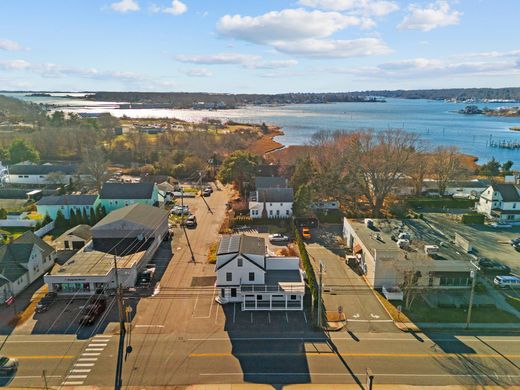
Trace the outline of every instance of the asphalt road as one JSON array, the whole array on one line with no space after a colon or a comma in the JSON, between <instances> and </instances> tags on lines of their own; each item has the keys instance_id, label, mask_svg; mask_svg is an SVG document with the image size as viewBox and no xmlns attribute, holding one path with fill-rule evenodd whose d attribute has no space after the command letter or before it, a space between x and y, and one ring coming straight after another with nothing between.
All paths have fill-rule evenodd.
<instances>
[{"instance_id":1,"label":"asphalt road","mask_svg":"<svg viewBox=\"0 0 520 390\"><path fill-rule=\"evenodd\" d=\"M133 351L124 362L123 381L125 388L140 389L154 386L220 383L253 383L279 385L290 383L314 384L321 383L364 383L366 368L373 370L377 383L418 385L477 384L511 385L520 383L520 339L518 335L436 334L409 334L386 328L386 323L361 322L345 331L328 334L314 330L307 312L242 312L238 305L219 306L214 300L214 266L205 263L208 246L218 238L218 228L223 217L228 192L216 191L208 200L213 212L209 213L201 199L187 200L200 223L197 229L187 231L196 257L193 263L184 235L178 233L172 243L173 257L168 247L162 247L154 260L162 268L160 281L152 296L133 300L131 343ZM43 387L42 373L45 369L49 388L72 388L79 385L113 387L118 337L116 323L110 322L94 337L72 334L13 334L0 340L0 354L15 356L20 360L19 371L14 378L1 378L10 387ZM350 317L369 320L371 314L382 315L372 299L363 293L339 295ZM332 277L342 271L331 268L327 272Z\"/></svg>"}]
</instances>

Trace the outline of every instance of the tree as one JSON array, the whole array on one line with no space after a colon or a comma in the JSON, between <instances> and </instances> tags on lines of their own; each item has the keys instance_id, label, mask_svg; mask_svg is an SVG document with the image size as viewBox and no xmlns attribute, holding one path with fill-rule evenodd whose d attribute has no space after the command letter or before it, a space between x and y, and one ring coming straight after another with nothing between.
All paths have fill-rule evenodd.
<instances>
[{"instance_id":1,"label":"tree","mask_svg":"<svg viewBox=\"0 0 520 390\"><path fill-rule=\"evenodd\" d=\"M415 195L420 195L422 192L424 179L428 171L428 160L429 156L423 153L416 153L411 160L410 168L408 172L408 177L410 177L414 190Z\"/></svg>"},{"instance_id":2,"label":"tree","mask_svg":"<svg viewBox=\"0 0 520 390\"><path fill-rule=\"evenodd\" d=\"M291 177L290 182L296 192L302 185L306 184L311 183L316 176L316 168L313 162L309 156L298 160L295 165L294 172Z\"/></svg>"},{"instance_id":3,"label":"tree","mask_svg":"<svg viewBox=\"0 0 520 390\"><path fill-rule=\"evenodd\" d=\"M376 133L370 130L353 133L340 132L333 138L338 149L333 157L337 161L336 165L340 164L345 172L342 176L350 186L351 191L359 191L366 198L373 217L379 217L385 201L397 185L402 176L408 172L413 158L416 153L417 135L398 130L389 130Z\"/></svg>"},{"instance_id":4,"label":"tree","mask_svg":"<svg viewBox=\"0 0 520 390\"><path fill-rule=\"evenodd\" d=\"M408 270L403 273L403 280L399 287L400 287L403 292L404 298L405 308L410 309L412 305L415 298L420 290L418 287L418 282L422 275L420 271L412 271Z\"/></svg>"},{"instance_id":5,"label":"tree","mask_svg":"<svg viewBox=\"0 0 520 390\"><path fill-rule=\"evenodd\" d=\"M311 210L311 206L313 201L313 190L311 184L307 183L300 186L297 190L295 194L294 201L294 211L295 215L301 217L308 216Z\"/></svg>"},{"instance_id":6,"label":"tree","mask_svg":"<svg viewBox=\"0 0 520 390\"><path fill-rule=\"evenodd\" d=\"M74 227L78 225L78 217L75 211L76 210L70 210L69 221L69 225L70 227Z\"/></svg>"},{"instance_id":7,"label":"tree","mask_svg":"<svg viewBox=\"0 0 520 390\"><path fill-rule=\"evenodd\" d=\"M66 184L66 177L64 173L60 172L50 172L47 176L46 180L49 184L54 185L62 185Z\"/></svg>"},{"instance_id":8,"label":"tree","mask_svg":"<svg viewBox=\"0 0 520 390\"><path fill-rule=\"evenodd\" d=\"M466 170L463 165L458 148L451 146L440 146L435 148L431 155L429 169L434 178L437 182L439 195L442 196L445 192L449 182L461 177Z\"/></svg>"},{"instance_id":9,"label":"tree","mask_svg":"<svg viewBox=\"0 0 520 390\"><path fill-rule=\"evenodd\" d=\"M250 153L243 151L236 151L224 160L220 168L217 176L220 181L225 184L234 182L238 187L241 194L245 193L247 187L251 187L256 173L256 168L258 164L258 158Z\"/></svg>"},{"instance_id":10,"label":"tree","mask_svg":"<svg viewBox=\"0 0 520 390\"><path fill-rule=\"evenodd\" d=\"M52 220L49 215L50 214L46 213L42 221L42 227L52 222Z\"/></svg>"},{"instance_id":11,"label":"tree","mask_svg":"<svg viewBox=\"0 0 520 390\"><path fill-rule=\"evenodd\" d=\"M108 177L108 160L106 154L102 149L98 147L91 150L86 151L83 156L83 162L81 168L81 170L84 174L89 175L93 182L95 188L100 192L102 185Z\"/></svg>"},{"instance_id":12,"label":"tree","mask_svg":"<svg viewBox=\"0 0 520 390\"><path fill-rule=\"evenodd\" d=\"M510 159L502 164L502 170L504 173L508 173L511 172L511 169L514 163Z\"/></svg>"},{"instance_id":13,"label":"tree","mask_svg":"<svg viewBox=\"0 0 520 390\"><path fill-rule=\"evenodd\" d=\"M34 146L29 143L23 139L15 139L10 145L8 149L9 159L12 164L15 164L24 161L39 162L39 153L35 150Z\"/></svg>"},{"instance_id":14,"label":"tree","mask_svg":"<svg viewBox=\"0 0 520 390\"><path fill-rule=\"evenodd\" d=\"M67 227L68 223L68 222L65 218L63 212L62 214L61 210L58 210L55 220L55 228L62 228Z\"/></svg>"},{"instance_id":15,"label":"tree","mask_svg":"<svg viewBox=\"0 0 520 390\"><path fill-rule=\"evenodd\" d=\"M4 208L0 208L0 219L7 219L7 212Z\"/></svg>"},{"instance_id":16,"label":"tree","mask_svg":"<svg viewBox=\"0 0 520 390\"><path fill-rule=\"evenodd\" d=\"M89 224L89 214L88 216L86 208L83 208L82 211L82 216L80 224Z\"/></svg>"},{"instance_id":17,"label":"tree","mask_svg":"<svg viewBox=\"0 0 520 390\"><path fill-rule=\"evenodd\" d=\"M499 162L493 157L491 160L479 167L478 172L481 176L482 175L490 177L498 176L500 173L500 168L501 166Z\"/></svg>"},{"instance_id":18,"label":"tree","mask_svg":"<svg viewBox=\"0 0 520 390\"><path fill-rule=\"evenodd\" d=\"M90 208L90 213L88 221L88 223L86 222L84 222L88 224L88 225L93 226L97 223L96 215L95 211L93 207Z\"/></svg>"},{"instance_id":19,"label":"tree","mask_svg":"<svg viewBox=\"0 0 520 390\"><path fill-rule=\"evenodd\" d=\"M99 205L96 208L96 218L97 222L98 222L106 216L106 211L105 207L101 204L97 204Z\"/></svg>"}]
</instances>

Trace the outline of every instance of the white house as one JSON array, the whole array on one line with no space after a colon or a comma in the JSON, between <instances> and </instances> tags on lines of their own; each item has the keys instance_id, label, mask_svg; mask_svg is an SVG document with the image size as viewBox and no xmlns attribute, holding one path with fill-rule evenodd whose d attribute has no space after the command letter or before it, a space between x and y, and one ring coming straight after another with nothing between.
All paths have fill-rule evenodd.
<instances>
[{"instance_id":1,"label":"white house","mask_svg":"<svg viewBox=\"0 0 520 390\"><path fill-rule=\"evenodd\" d=\"M40 238L31 232L27 231L19 237L8 244L4 245L0 247L0 303L2 303L11 296L16 296L37 279L49 270L54 265L55 255L54 249Z\"/></svg>"},{"instance_id":2,"label":"white house","mask_svg":"<svg viewBox=\"0 0 520 390\"><path fill-rule=\"evenodd\" d=\"M41 165L22 163L9 166L9 170L7 180L10 184L46 185L51 184L68 184L71 179L76 176L76 167L73 165L59 165L45 164Z\"/></svg>"},{"instance_id":3,"label":"white house","mask_svg":"<svg viewBox=\"0 0 520 390\"><path fill-rule=\"evenodd\" d=\"M299 267L299 257L286 257L270 256L266 254L265 238L242 235L231 235L222 237L217 253L216 271L217 277L216 285L219 290L217 301L222 304L230 302L240 302L242 310L302 310L305 291L305 285L303 277L303 273Z\"/></svg>"},{"instance_id":4,"label":"white house","mask_svg":"<svg viewBox=\"0 0 520 390\"><path fill-rule=\"evenodd\" d=\"M251 193L249 205L250 214L251 218L288 218L292 216L293 212L293 207L294 197L292 188L271 188L267 189L260 189Z\"/></svg>"},{"instance_id":5,"label":"white house","mask_svg":"<svg viewBox=\"0 0 520 390\"><path fill-rule=\"evenodd\" d=\"M514 223L520 223L520 185L508 183L509 184L492 184L481 194L479 199L475 206L478 212L484 214L488 217L499 222Z\"/></svg>"}]
</instances>

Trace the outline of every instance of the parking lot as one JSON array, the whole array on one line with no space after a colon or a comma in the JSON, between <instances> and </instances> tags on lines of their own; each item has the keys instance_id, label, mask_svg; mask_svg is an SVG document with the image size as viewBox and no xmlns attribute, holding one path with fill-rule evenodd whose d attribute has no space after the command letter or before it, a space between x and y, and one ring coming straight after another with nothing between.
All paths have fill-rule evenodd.
<instances>
[{"instance_id":1,"label":"parking lot","mask_svg":"<svg viewBox=\"0 0 520 390\"><path fill-rule=\"evenodd\" d=\"M477 256L490 258L510 267L513 274L520 274L520 252L518 252L509 244L510 240L520 236L520 226L506 229L498 229L482 225L465 225L450 219L448 214L434 213L424 213L425 221L444 234L448 239L453 240L456 231L468 239L477 251Z\"/></svg>"}]
</instances>

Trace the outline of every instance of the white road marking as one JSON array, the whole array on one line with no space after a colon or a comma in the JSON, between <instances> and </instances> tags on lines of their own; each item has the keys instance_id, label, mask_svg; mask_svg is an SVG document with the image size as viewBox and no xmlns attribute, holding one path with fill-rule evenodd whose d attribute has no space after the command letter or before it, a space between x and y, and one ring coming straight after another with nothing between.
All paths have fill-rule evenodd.
<instances>
[{"instance_id":1,"label":"white road marking","mask_svg":"<svg viewBox=\"0 0 520 390\"><path fill-rule=\"evenodd\" d=\"M71 369L70 372L73 373L88 373L92 370L90 369Z\"/></svg>"},{"instance_id":2,"label":"white road marking","mask_svg":"<svg viewBox=\"0 0 520 390\"><path fill-rule=\"evenodd\" d=\"M66 381L61 383L63 384L61 385L81 385L85 382L81 381Z\"/></svg>"},{"instance_id":3,"label":"white road marking","mask_svg":"<svg viewBox=\"0 0 520 390\"><path fill-rule=\"evenodd\" d=\"M93 353L89 352L86 352L82 353L82 356L98 356L101 354L99 353Z\"/></svg>"},{"instance_id":4,"label":"white road marking","mask_svg":"<svg viewBox=\"0 0 520 390\"><path fill-rule=\"evenodd\" d=\"M135 325L135 328L140 328L155 327L162 328L165 326L163 325Z\"/></svg>"},{"instance_id":5,"label":"white road marking","mask_svg":"<svg viewBox=\"0 0 520 390\"><path fill-rule=\"evenodd\" d=\"M368 320L350 319L348 319L348 322L358 322L371 323L382 322L380 323L386 322L391 323L389 322L393 322L393 320L377 320L379 319Z\"/></svg>"},{"instance_id":6,"label":"white road marking","mask_svg":"<svg viewBox=\"0 0 520 390\"><path fill-rule=\"evenodd\" d=\"M70 375L66 378L69 379L86 379L87 377L87 375Z\"/></svg>"},{"instance_id":7,"label":"white road marking","mask_svg":"<svg viewBox=\"0 0 520 390\"><path fill-rule=\"evenodd\" d=\"M355 313L357 314L353 315L353 318L357 318L356 319L360 317L360 314L359 313Z\"/></svg>"},{"instance_id":8,"label":"white road marking","mask_svg":"<svg viewBox=\"0 0 520 390\"><path fill-rule=\"evenodd\" d=\"M105 343L101 344L96 344L93 343L89 344L89 347L105 347L109 344Z\"/></svg>"},{"instance_id":9,"label":"white road marking","mask_svg":"<svg viewBox=\"0 0 520 390\"><path fill-rule=\"evenodd\" d=\"M371 317L377 319L381 317L379 315L375 315L371 313L370 315Z\"/></svg>"},{"instance_id":10,"label":"white road marking","mask_svg":"<svg viewBox=\"0 0 520 390\"><path fill-rule=\"evenodd\" d=\"M288 314L286 310L285 314L287 323L289 323Z\"/></svg>"},{"instance_id":11,"label":"white road marking","mask_svg":"<svg viewBox=\"0 0 520 390\"><path fill-rule=\"evenodd\" d=\"M84 350L87 352L100 352L104 350L104 348L88 348L88 347Z\"/></svg>"},{"instance_id":12,"label":"white road marking","mask_svg":"<svg viewBox=\"0 0 520 390\"><path fill-rule=\"evenodd\" d=\"M303 312L302 312L304 317L305 323L308 323L307 318L304 310Z\"/></svg>"},{"instance_id":13,"label":"white road marking","mask_svg":"<svg viewBox=\"0 0 520 390\"><path fill-rule=\"evenodd\" d=\"M77 363L73 365L76 367L92 367L96 364L92 363Z\"/></svg>"},{"instance_id":14,"label":"white road marking","mask_svg":"<svg viewBox=\"0 0 520 390\"><path fill-rule=\"evenodd\" d=\"M78 362L87 361L96 361L99 359L97 358L84 358L80 357L78 360Z\"/></svg>"}]
</instances>

